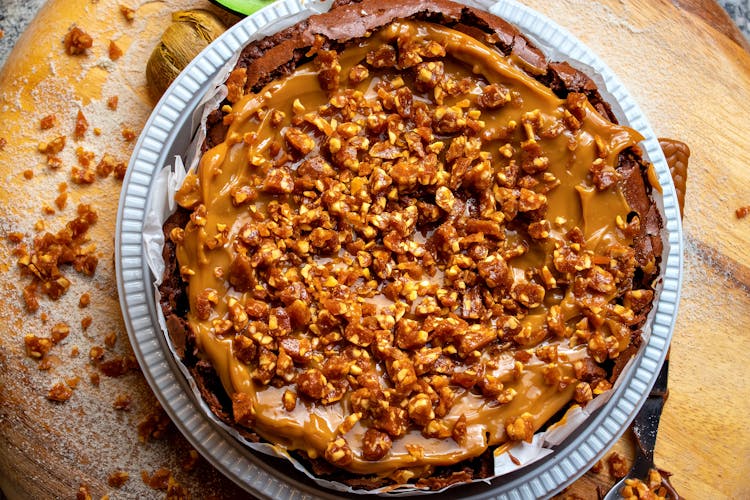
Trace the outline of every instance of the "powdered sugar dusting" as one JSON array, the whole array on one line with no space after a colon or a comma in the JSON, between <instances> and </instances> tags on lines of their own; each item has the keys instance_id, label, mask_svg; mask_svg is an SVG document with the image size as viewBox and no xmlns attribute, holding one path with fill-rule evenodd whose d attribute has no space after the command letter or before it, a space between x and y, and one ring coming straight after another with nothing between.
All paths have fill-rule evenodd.
<instances>
[{"instance_id":1,"label":"powdered sugar dusting","mask_svg":"<svg viewBox=\"0 0 750 500\"><path fill-rule=\"evenodd\" d=\"M0 467L10 486L8 493L26 497L73 497L81 483L87 484L92 495L134 498L151 497L156 492L144 484L140 476L142 469L149 473L165 467L197 498L216 493L236 498L241 492L202 460L193 472L182 469L191 447L172 427L162 439L140 443L137 425L159 407L138 369L115 379L100 373L88 356L92 347L104 348L104 360L133 355L119 308L113 260L113 235L121 182L111 176L96 179L92 185L75 185L71 179L71 168L78 165L77 147L93 153L92 169L106 152L126 164L134 144L123 137L125 127L139 133L152 107L145 88L145 63L158 35L140 36L149 24L153 34L167 26L171 11L193 7L208 8L208 2L167 1L157 6L145 1L131 25L118 12L120 2L103 0L87 7L87 16L110 19L107 33L90 32L95 41L88 57L65 57L60 41L65 32L57 34L46 58L38 61L27 73L6 83L0 92L2 112L15 117L11 123L0 123L0 136L8 141L0 156L0 198L6 202L0 215L0 325L0 444ZM31 280L21 276L8 234L23 233L23 242L31 248L33 237L46 231L56 233L75 217L78 203L90 204L100 217L88 231L89 243L99 260L95 275L89 278L64 265L61 271L73 284L57 302L39 294L39 311L30 314L23 309L22 290ZM24 336L49 337L53 326L62 322L70 326L70 335L49 351L49 369L44 371L25 353ZM38 152L38 144L62 135L67 136L66 147L58 154L63 166L55 170L48 167L46 156ZM58 382L73 384L78 376L78 383L69 401L57 404L46 399L48 389ZM108 42L126 36L133 37L122 58L113 63L107 56ZM81 110L90 124L83 138L76 141L73 133L77 111ZM120 489L108 486L107 476L118 469L131 475ZM62 210L54 205L61 183L67 183L68 201ZM57 117L57 126L44 131L39 128L40 119L52 113ZM113 409L113 402L124 394L132 400L128 411ZM90 293L92 303L86 308L78 307L81 294ZM106 101L116 95L119 101L116 112L109 108ZM45 215L42 211L43 204L55 209L55 214ZM113 333L116 340L110 348L104 339ZM91 316L91 326L84 330L81 321ZM24 180L23 171L33 170L33 179ZM99 376L99 386L92 383L91 376ZM78 24L85 30L85 20Z\"/></svg>"}]
</instances>

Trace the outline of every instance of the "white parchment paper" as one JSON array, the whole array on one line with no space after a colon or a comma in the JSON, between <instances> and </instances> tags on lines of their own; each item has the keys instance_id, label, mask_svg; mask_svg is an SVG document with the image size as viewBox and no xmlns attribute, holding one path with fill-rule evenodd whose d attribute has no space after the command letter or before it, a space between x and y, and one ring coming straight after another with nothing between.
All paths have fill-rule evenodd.
<instances>
[{"instance_id":1,"label":"white parchment paper","mask_svg":"<svg viewBox=\"0 0 750 500\"><path fill-rule=\"evenodd\" d=\"M343 484L318 478L301 463L282 449L267 443L252 443L243 438L236 430L220 421L206 405L191 374L181 362L172 344L160 306L160 295L158 289L165 268L162 253L164 242L162 227L167 218L176 210L174 196L188 172L196 169L200 158L200 148L206 133L205 119L208 113L217 108L226 96L227 90L223 83L239 57L239 52L220 71L198 106L201 118L190 147L183 157L175 157L173 165L167 165L156 175L152 185L151 207L145 216L143 239L148 264L155 278L154 284L156 304L161 328L184 377L188 380L196 400L207 417L236 439L252 450L285 459L320 486L349 494L379 493L391 496L430 494L436 491L418 489L411 486L391 487L373 491L355 489ZM619 377L613 389L597 396L584 407L574 406L566 413L563 423L554 424L544 432L536 432L531 443L521 442L500 453L496 453L494 463L494 476L476 481L488 482L495 478L527 466L552 453L554 446L561 443L578 429L593 412L605 404L625 377ZM628 124L625 115L618 101L608 90L603 77L597 70L570 57L571 48L561 51L547 40L548 20L540 16L538 22L530 29L522 30L551 60L568 62L594 79L603 98L610 104L615 115L623 123ZM327 11L333 3L329 0L323 2L299 0L303 8L298 14L290 15L285 11L276 13L276 17L265 15L266 22L247 43L273 34L310 16ZM499 6L514 8L517 4L511 0L496 2L489 0L457 0L467 5L495 13ZM644 341L649 337L653 310L643 330ZM654 198L665 220L660 197L655 194ZM667 240L665 236L664 258L668 253ZM573 49L582 50L580 44L574 43ZM623 372L633 363L632 358Z\"/></svg>"}]
</instances>

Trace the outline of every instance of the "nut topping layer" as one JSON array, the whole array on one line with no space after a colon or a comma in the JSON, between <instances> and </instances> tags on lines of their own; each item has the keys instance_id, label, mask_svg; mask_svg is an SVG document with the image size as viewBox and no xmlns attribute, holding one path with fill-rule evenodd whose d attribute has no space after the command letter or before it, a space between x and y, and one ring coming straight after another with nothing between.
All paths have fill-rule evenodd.
<instances>
[{"instance_id":1,"label":"nut topping layer","mask_svg":"<svg viewBox=\"0 0 750 500\"><path fill-rule=\"evenodd\" d=\"M599 364L618 357L629 345L653 297L653 291L631 289L637 268L631 243L641 223L619 190L618 156L641 139L636 132L603 119L583 95L572 93L562 100L495 50L461 32L424 22L398 21L343 51L329 50L321 38L307 55L314 59L257 94L243 95L244 73L229 78L231 105L223 119L229 128L225 141L204 154L197 173L189 175L176 200L192 213L187 227L170 232L191 302L188 318L202 355L213 364L234 404L235 419L268 440L355 473L404 476L403 468L421 475L431 466L451 464L480 455L490 446L527 439L571 400L582 405L610 386Z\"/></svg>"}]
</instances>

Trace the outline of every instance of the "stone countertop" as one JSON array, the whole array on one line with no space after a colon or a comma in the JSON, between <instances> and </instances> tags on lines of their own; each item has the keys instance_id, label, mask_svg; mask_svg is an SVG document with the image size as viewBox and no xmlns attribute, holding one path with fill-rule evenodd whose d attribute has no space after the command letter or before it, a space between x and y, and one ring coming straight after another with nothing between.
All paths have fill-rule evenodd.
<instances>
[{"instance_id":1,"label":"stone countertop","mask_svg":"<svg viewBox=\"0 0 750 500\"><path fill-rule=\"evenodd\" d=\"M4 35L0 39L0 68L1 68L19 36L46 0L0 0L0 29ZM746 37L750 40L750 0L717 0L732 18Z\"/></svg>"}]
</instances>

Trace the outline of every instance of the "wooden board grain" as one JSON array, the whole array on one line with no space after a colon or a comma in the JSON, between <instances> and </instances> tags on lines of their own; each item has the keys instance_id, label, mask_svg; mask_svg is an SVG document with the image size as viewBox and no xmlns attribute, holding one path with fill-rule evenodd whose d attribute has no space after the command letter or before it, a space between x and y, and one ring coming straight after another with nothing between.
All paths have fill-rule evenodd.
<instances>
[{"instance_id":1,"label":"wooden board grain","mask_svg":"<svg viewBox=\"0 0 750 500\"><path fill-rule=\"evenodd\" d=\"M133 146L119 136L123 126L139 130L153 105L145 95L142 65L171 11L188 5L175 0L143 3L132 26L119 15L117 0L52 0L19 44L0 75L0 137L8 141L0 156L0 365L0 483L9 496L44 498L55 496L72 497L83 482L89 485L94 497L110 493L113 498L161 496L144 485L139 474L167 467L194 497L218 496L238 498L240 491L203 462L194 470L183 467L190 448L175 431L167 431L165 438L139 442L136 427L154 411L155 401L138 372L114 379L103 377L98 388L87 382L92 368L87 358L91 346L102 345L105 334L115 331L117 342L106 355L121 355L130 352L117 303L111 254L119 183L109 178L84 187L71 187L67 208L47 217L40 212L40 203L53 203L59 182L68 181L76 146L126 159ZM657 135L686 141L692 149L684 224L686 248L682 299L670 357L670 395L665 408L656 449L657 465L673 473L673 483L686 498L750 498L750 434L744 428L750 411L750 392L745 359L750 349L750 218L738 221L733 210L750 204L750 57L715 2L651 0L558 1L526 0L528 4L564 26L598 53L622 80L646 114ZM96 279L71 274L75 282L65 302L42 302L48 321L24 312L19 301L21 285L7 234L18 230L30 237L38 219L54 230L71 217L78 202L94 203L101 216L91 233L101 259ZM38 141L58 133L70 135L78 108L84 111L103 136L88 135L69 149L64 168L50 172L36 148ZM23 336L31 331L46 334L58 320L71 323L71 335L53 351L62 361L44 373L24 353ZM92 53L82 59L63 56L61 38L73 22L89 30L96 39ZM612 482L607 474L588 474L563 494L583 498L597 498L597 489ZM50 403L43 397L53 382L75 376L82 378L70 401L62 405ZM122 61L109 62L105 52L110 39L117 40L126 51ZM131 476L121 489L107 485L107 476L115 470L126 470ZM44 133L38 129L38 119L51 113L58 115L58 127ZM129 412L113 410L112 403L119 394L128 394L133 402ZM118 111L107 112L105 101L116 93L122 98ZM78 310L78 295L92 292L91 309ZM87 314L95 317L92 327L84 331L79 323ZM617 446L627 456L631 449L627 435ZM34 179L23 180L23 169L33 169ZM74 346L79 348L79 357L70 357ZM196 0L188 4L208 6L207 2Z\"/></svg>"}]
</instances>

